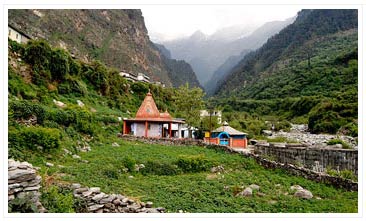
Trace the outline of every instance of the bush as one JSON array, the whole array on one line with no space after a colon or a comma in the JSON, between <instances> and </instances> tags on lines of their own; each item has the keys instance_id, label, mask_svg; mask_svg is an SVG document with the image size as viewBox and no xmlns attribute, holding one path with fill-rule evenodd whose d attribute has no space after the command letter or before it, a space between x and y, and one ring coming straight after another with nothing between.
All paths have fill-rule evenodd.
<instances>
[{"instance_id":1,"label":"bush","mask_svg":"<svg viewBox=\"0 0 366 221\"><path fill-rule=\"evenodd\" d=\"M347 143L342 140L338 139L332 139L328 141L327 144L329 145L342 144L342 148L345 149L351 149L351 146Z\"/></svg>"},{"instance_id":2,"label":"bush","mask_svg":"<svg viewBox=\"0 0 366 221\"><path fill-rule=\"evenodd\" d=\"M133 172L135 167L136 161L134 158L128 156L126 157L122 160L122 162L123 166L129 170L131 172Z\"/></svg>"},{"instance_id":3,"label":"bush","mask_svg":"<svg viewBox=\"0 0 366 221\"><path fill-rule=\"evenodd\" d=\"M150 174L159 175L176 175L180 173L181 172L177 166L175 165L153 161L149 161L144 164L145 166L145 168L141 169L140 170L142 174L146 175Z\"/></svg>"},{"instance_id":4,"label":"bush","mask_svg":"<svg viewBox=\"0 0 366 221\"><path fill-rule=\"evenodd\" d=\"M42 105L29 101L10 101L9 104L9 110L13 112L13 117L16 119L28 119L32 116L36 116L37 118L37 123L42 124L46 117L46 112Z\"/></svg>"},{"instance_id":5,"label":"bush","mask_svg":"<svg viewBox=\"0 0 366 221\"><path fill-rule=\"evenodd\" d=\"M35 203L33 199L34 195L33 193L28 193L22 198L16 198L8 203L8 212L11 213L17 212L18 213L35 213L39 212Z\"/></svg>"},{"instance_id":6,"label":"bush","mask_svg":"<svg viewBox=\"0 0 366 221\"><path fill-rule=\"evenodd\" d=\"M25 61L32 65L34 70L38 70L47 69L49 68L50 59L52 51L51 47L50 46L46 41L42 40L30 40L25 47L24 57Z\"/></svg>"},{"instance_id":7,"label":"bush","mask_svg":"<svg viewBox=\"0 0 366 221\"><path fill-rule=\"evenodd\" d=\"M177 162L177 166L184 172L200 172L209 170L210 166L211 168L211 163L201 155L196 155L194 156L180 156Z\"/></svg>"},{"instance_id":8,"label":"bush","mask_svg":"<svg viewBox=\"0 0 366 221\"><path fill-rule=\"evenodd\" d=\"M52 151L50 150L57 149L60 145L61 134L59 130L54 128L32 127L22 127L24 128L17 129L11 128L8 133L9 141L9 149L15 149L11 151L19 150L20 151L26 149L32 150L36 150L42 147L42 151L47 152Z\"/></svg>"},{"instance_id":9,"label":"bush","mask_svg":"<svg viewBox=\"0 0 366 221\"><path fill-rule=\"evenodd\" d=\"M23 45L17 42L10 39L8 39L8 43L10 47L10 50L17 53L21 55L23 55L24 51L25 50Z\"/></svg>"},{"instance_id":10,"label":"bush","mask_svg":"<svg viewBox=\"0 0 366 221\"><path fill-rule=\"evenodd\" d=\"M49 70L51 71L52 79L55 80L61 80L65 79L65 76L70 72L69 57L70 56L65 50L61 49L56 49L52 51L49 66Z\"/></svg>"},{"instance_id":11,"label":"bush","mask_svg":"<svg viewBox=\"0 0 366 221\"><path fill-rule=\"evenodd\" d=\"M75 212L74 208L74 204L73 195L71 191L57 186L50 186L42 192L41 198L41 202L46 209L51 213L71 213Z\"/></svg>"}]
</instances>

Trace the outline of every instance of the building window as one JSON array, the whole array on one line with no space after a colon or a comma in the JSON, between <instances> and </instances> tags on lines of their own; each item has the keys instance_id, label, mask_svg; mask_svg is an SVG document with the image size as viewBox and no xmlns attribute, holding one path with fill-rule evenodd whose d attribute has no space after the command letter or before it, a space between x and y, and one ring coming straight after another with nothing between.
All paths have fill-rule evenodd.
<instances>
[{"instance_id":1,"label":"building window","mask_svg":"<svg viewBox=\"0 0 366 221\"><path fill-rule=\"evenodd\" d=\"M11 34L11 30L9 28L8 36L12 35Z\"/></svg>"},{"instance_id":2,"label":"building window","mask_svg":"<svg viewBox=\"0 0 366 221\"><path fill-rule=\"evenodd\" d=\"M16 34L16 39L18 39L18 34Z\"/></svg>"}]
</instances>

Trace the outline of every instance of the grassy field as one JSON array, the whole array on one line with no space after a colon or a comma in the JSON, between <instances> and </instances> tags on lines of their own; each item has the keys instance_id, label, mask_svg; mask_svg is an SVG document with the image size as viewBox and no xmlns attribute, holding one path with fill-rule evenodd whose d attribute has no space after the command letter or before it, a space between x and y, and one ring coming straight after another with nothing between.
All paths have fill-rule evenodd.
<instances>
[{"instance_id":1,"label":"grassy field","mask_svg":"<svg viewBox=\"0 0 366 221\"><path fill-rule=\"evenodd\" d=\"M345 212L357 212L357 192L350 192L335 188L299 177L288 175L285 171L264 169L253 160L237 155L230 155L220 151L191 146L187 147L150 145L136 142L129 142L115 138L103 143L96 143L90 152L80 152L81 160L75 159L68 155L64 157L49 154L48 158L38 157L33 158L33 164L44 165L44 159L56 166L48 169L42 166L41 172L44 176L58 181L71 183L78 182L89 187L98 186L105 193L120 193L141 201L153 201L155 207L165 207L168 212L177 212L181 210L194 213L207 212L259 213L278 212L292 213ZM197 159L206 166L198 168L196 172L183 171L178 165L181 159ZM293 196L294 192L290 190L290 186L298 184L314 193L314 198L309 200L299 199ZM260 185L259 191L254 190L251 198L235 197L235 194L252 184ZM226 169L219 174L210 172L210 167L221 165ZM137 173L133 168L134 163L146 165ZM114 147L110 144L115 141L119 143L120 147ZM63 165L65 167L59 169L56 165ZM157 174L171 174L169 175L155 175ZM130 167L129 172L125 167ZM88 163L82 162L87 159ZM262 192L261 196L256 194Z\"/></svg>"}]
</instances>

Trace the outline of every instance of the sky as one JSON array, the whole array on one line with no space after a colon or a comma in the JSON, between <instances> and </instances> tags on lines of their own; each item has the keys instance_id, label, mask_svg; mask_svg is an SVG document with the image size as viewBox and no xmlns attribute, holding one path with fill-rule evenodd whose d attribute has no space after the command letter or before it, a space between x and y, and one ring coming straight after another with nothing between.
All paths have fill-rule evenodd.
<instances>
[{"instance_id":1,"label":"sky","mask_svg":"<svg viewBox=\"0 0 366 221\"><path fill-rule=\"evenodd\" d=\"M284 20L291 17L296 16L297 12L301 10L301 6L295 5L239 5L232 6L228 5L193 5L188 5L176 6L165 5L161 6L148 6L142 7L142 12L145 19L145 23L152 40L159 39L170 40L190 35L196 31L200 30L207 35L214 33L215 31L224 27L232 26L240 24L245 24L259 26L267 22L279 20Z\"/></svg>"}]
</instances>

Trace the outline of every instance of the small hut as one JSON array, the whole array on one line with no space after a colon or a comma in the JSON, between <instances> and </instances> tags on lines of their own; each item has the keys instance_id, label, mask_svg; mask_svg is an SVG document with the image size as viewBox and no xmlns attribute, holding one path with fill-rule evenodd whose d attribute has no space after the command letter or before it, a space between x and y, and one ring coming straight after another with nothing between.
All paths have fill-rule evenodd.
<instances>
[{"instance_id":1,"label":"small hut","mask_svg":"<svg viewBox=\"0 0 366 221\"><path fill-rule=\"evenodd\" d=\"M172 118L170 114L166 110L164 113L160 113L155 103L151 93L149 91L136 114L135 118L127 119L123 119L123 134L130 134L135 136L152 137L160 138L165 137L171 137L181 138L181 127L184 121ZM173 126L177 127L177 131L173 131Z\"/></svg>"},{"instance_id":2,"label":"small hut","mask_svg":"<svg viewBox=\"0 0 366 221\"><path fill-rule=\"evenodd\" d=\"M211 136L203 138L205 139L203 140L207 143L223 145L236 148L246 148L247 146L247 134L243 132L237 130L229 126L227 122L225 121L222 126L212 131Z\"/></svg>"}]
</instances>

